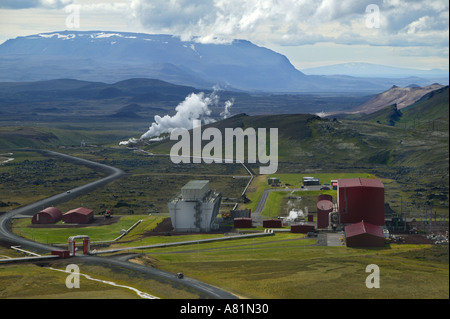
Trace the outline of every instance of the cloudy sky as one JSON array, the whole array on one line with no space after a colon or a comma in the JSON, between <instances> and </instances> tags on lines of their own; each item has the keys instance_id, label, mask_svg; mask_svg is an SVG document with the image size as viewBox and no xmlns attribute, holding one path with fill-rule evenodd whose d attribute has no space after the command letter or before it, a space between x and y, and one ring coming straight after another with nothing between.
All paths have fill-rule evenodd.
<instances>
[{"instance_id":1,"label":"cloudy sky","mask_svg":"<svg viewBox=\"0 0 450 319\"><path fill-rule=\"evenodd\" d=\"M348 62L363 62L423 69L449 69L449 0L252 0L43 0L0 0L0 43L11 38L45 32L68 30L88 30L119 31L172 34L185 39L196 37L197 41L210 42L228 42L235 38L244 39L286 55L298 69ZM79 25L73 22L79 11Z\"/></svg>"}]
</instances>

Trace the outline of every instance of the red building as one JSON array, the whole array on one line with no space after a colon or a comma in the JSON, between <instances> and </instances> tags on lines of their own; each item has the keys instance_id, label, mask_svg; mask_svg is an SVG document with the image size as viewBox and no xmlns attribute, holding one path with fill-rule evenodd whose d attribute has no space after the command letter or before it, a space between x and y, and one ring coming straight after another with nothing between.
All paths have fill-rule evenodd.
<instances>
[{"instance_id":1,"label":"red building","mask_svg":"<svg viewBox=\"0 0 450 319\"><path fill-rule=\"evenodd\" d=\"M252 226L252 220L251 218L247 218L243 217L241 218L235 218L234 221L234 228L251 228Z\"/></svg>"},{"instance_id":2,"label":"red building","mask_svg":"<svg viewBox=\"0 0 450 319\"><path fill-rule=\"evenodd\" d=\"M263 220L263 227L268 228L281 228L282 226L282 220L280 219L266 219L268 220Z\"/></svg>"},{"instance_id":3,"label":"red building","mask_svg":"<svg viewBox=\"0 0 450 319\"><path fill-rule=\"evenodd\" d=\"M313 224L293 224L295 225L291 225L291 233L303 233L314 232L315 230L315 228Z\"/></svg>"},{"instance_id":4,"label":"red building","mask_svg":"<svg viewBox=\"0 0 450 319\"><path fill-rule=\"evenodd\" d=\"M365 222L376 225L384 225L384 186L380 180L376 179L367 179L356 178L352 179L338 179L338 209L340 217L340 223L345 224L358 223L364 220Z\"/></svg>"},{"instance_id":5,"label":"red building","mask_svg":"<svg viewBox=\"0 0 450 319\"><path fill-rule=\"evenodd\" d=\"M361 222L345 226L345 235L346 245L349 247L383 247L385 244L385 240L383 232L380 226L375 225L368 223L362 220Z\"/></svg>"},{"instance_id":6,"label":"red building","mask_svg":"<svg viewBox=\"0 0 450 319\"><path fill-rule=\"evenodd\" d=\"M58 208L54 207L49 207L35 214L32 219L32 224L52 224L58 222L62 217L62 213Z\"/></svg>"},{"instance_id":7,"label":"red building","mask_svg":"<svg viewBox=\"0 0 450 319\"><path fill-rule=\"evenodd\" d=\"M93 220L94 216L93 210L81 207L79 207L79 208L71 210L65 213L62 217L63 222L68 223L72 223L85 224L89 223Z\"/></svg>"}]
</instances>

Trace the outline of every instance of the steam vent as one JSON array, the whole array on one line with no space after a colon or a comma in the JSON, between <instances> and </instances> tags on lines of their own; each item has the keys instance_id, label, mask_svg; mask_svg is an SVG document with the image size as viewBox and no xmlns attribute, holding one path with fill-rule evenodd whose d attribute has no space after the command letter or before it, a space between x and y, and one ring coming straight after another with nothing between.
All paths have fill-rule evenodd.
<instances>
[{"instance_id":1,"label":"steam vent","mask_svg":"<svg viewBox=\"0 0 450 319\"><path fill-rule=\"evenodd\" d=\"M191 180L186 185L181 188L181 193L175 198L168 203L168 206L173 227L176 232L207 232L217 227L213 224L218 213L222 195L209 189L209 180Z\"/></svg>"}]
</instances>

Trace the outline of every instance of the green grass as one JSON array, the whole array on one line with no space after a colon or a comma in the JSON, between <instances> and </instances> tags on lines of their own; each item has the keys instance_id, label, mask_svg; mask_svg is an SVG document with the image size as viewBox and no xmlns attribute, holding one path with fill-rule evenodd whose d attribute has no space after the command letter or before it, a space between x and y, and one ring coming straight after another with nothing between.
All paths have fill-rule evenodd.
<instances>
[{"instance_id":1,"label":"green grass","mask_svg":"<svg viewBox=\"0 0 450 319\"><path fill-rule=\"evenodd\" d=\"M268 196L266 202L266 203L260 215L264 217L275 218L279 216L283 213L282 211L282 207L281 203L284 197L285 197L291 193L289 192L271 192Z\"/></svg>"},{"instance_id":2,"label":"green grass","mask_svg":"<svg viewBox=\"0 0 450 319\"><path fill-rule=\"evenodd\" d=\"M267 178L272 177L278 177L283 185L287 184L286 183L291 185L290 188L299 188L302 184L302 178L312 176L318 178L321 184L327 184L331 185L331 180L334 180L348 178L377 178L371 174L365 173L356 173L330 172L328 173L312 173L292 174L288 174L284 173L268 175Z\"/></svg>"},{"instance_id":3,"label":"green grass","mask_svg":"<svg viewBox=\"0 0 450 319\"><path fill-rule=\"evenodd\" d=\"M293 299L364 298L370 299L399 298L421 299L448 298L448 247L442 246L414 245L398 245L392 244L384 248L366 249L359 249L344 247L324 247L316 246L316 239L306 238L303 234L279 233L267 237L139 250L134 251L131 247L158 243L200 239L223 236L219 234L205 234L174 236L141 236L161 222L161 217L145 216L143 222L120 242L111 247L130 247L129 252L138 252L141 256L133 261L175 273L181 271L187 276L222 288L244 298ZM83 285L85 295L75 291L69 291L59 283L56 287L54 282L43 294L45 281L55 281L59 274L43 273L39 267L28 266L0 266L0 295L5 298L31 298L35 296L53 298L59 295L63 298L136 298L127 292L88 284ZM131 277L125 272L103 267L80 264L81 272L101 278L125 284L164 298L192 298L189 292L177 290L164 284L142 279ZM90 234L93 240L104 239L115 236L115 232L133 223L138 216L127 216L121 220L122 224L76 229L77 233ZM376 264L380 267L381 281L381 289L369 289L365 287L366 272L365 267L369 264ZM14 223L14 229L27 229L25 219ZM64 242L71 233L66 228L60 238ZM40 238L45 242L45 230L40 229ZM14 278L18 286L14 289L10 278ZM27 292L20 290L27 287ZM23 274L26 270L30 275Z\"/></svg>"},{"instance_id":4,"label":"green grass","mask_svg":"<svg viewBox=\"0 0 450 319\"><path fill-rule=\"evenodd\" d=\"M92 241L107 241L112 240L118 237L122 229L128 229L139 220L143 218L144 222L139 225L130 233L131 239L136 238L136 233L141 233L146 229L152 229L163 219L162 217L148 216L122 216L118 222L110 225L100 226L94 226L79 228L37 228L29 227L31 224L31 218L17 219L13 221L13 232L18 235L42 243L67 243L68 237L76 235L88 235ZM122 238L124 239L129 235L127 235Z\"/></svg>"},{"instance_id":5,"label":"green grass","mask_svg":"<svg viewBox=\"0 0 450 319\"><path fill-rule=\"evenodd\" d=\"M429 256L432 249L428 246L404 245L392 245L386 249L355 249L344 247L309 247L301 240L287 241L283 234L276 234L271 243L262 243L259 238L246 243L226 244L216 243L215 250L210 246L189 250L185 247L173 248L164 252L154 250L141 259L145 262L148 258L153 266L173 272L182 271L188 276L222 287L238 295L248 298L291 299L366 298L370 299L421 298L448 298L448 249L444 260L416 258L416 255ZM368 275L365 271L366 266L374 263L380 267L381 289L367 289L364 281ZM221 249L216 245L223 245Z\"/></svg>"}]
</instances>

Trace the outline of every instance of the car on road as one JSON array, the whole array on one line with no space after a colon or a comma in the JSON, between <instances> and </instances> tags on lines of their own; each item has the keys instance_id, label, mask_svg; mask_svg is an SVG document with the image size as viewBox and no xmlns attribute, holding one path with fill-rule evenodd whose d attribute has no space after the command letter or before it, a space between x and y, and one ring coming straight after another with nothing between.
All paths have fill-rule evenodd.
<instances>
[{"instance_id":1,"label":"car on road","mask_svg":"<svg viewBox=\"0 0 450 319\"><path fill-rule=\"evenodd\" d=\"M184 278L184 274L180 272L181 273L177 273L177 278L179 279L183 279Z\"/></svg>"}]
</instances>

